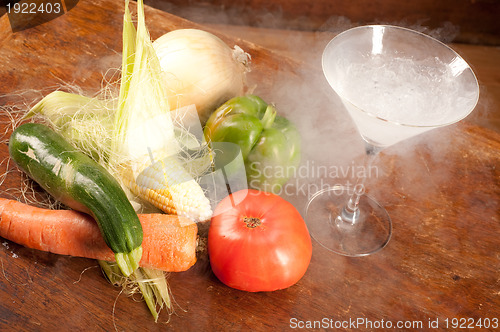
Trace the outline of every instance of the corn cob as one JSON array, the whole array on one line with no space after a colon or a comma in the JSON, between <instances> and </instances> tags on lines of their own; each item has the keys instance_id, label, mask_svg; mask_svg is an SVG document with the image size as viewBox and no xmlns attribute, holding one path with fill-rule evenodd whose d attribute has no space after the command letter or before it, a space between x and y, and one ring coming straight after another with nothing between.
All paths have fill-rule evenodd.
<instances>
[{"instance_id":1,"label":"corn cob","mask_svg":"<svg viewBox=\"0 0 500 332\"><path fill-rule=\"evenodd\" d=\"M133 194L149 202L166 213L171 214L175 214L187 217L196 222L203 221L210 219L212 215L212 211L210 202L199 185L184 168L175 156L170 156L153 163L147 167L135 177L131 171L126 171L123 177L125 186L127 186Z\"/></svg>"}]
</instances>

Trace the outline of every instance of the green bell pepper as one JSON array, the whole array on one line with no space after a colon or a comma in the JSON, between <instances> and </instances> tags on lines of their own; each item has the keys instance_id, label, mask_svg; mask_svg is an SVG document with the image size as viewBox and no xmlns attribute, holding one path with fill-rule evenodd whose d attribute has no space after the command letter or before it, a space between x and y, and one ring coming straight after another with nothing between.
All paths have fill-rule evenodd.
<instances>
[{"instance_id":1,"label":"green bell pepper","mask_svg":"<svg viewBox=\"0 0 500 332\"><path fill-rule=\"evenodd\" d=\"M271 192L279 191L282 187L293 174L300 161L300 136L295 126L284 117L277 115L274 107L263 101L260 97L253 95L235 97L229 100L212 113L205 126L204 133L207 142L228 142L236 144L240 147L245 166L248 184L250 188Z\"/></svg>"}]
</instances>

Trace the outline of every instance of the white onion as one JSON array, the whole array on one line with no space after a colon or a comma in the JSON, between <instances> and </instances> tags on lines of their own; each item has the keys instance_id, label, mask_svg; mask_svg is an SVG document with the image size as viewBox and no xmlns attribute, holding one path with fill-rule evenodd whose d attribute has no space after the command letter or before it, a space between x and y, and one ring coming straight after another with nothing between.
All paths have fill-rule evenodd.
<instances>
[{"instance_id":1,"label":"white onion","mask_svg":"<svg viewBox=\"0 0 500 332\"><path fill-rule=\"evenodd\" d=\"M218 37L206 31L195 29L180 29L171 31L156 40L153 45L165 76L167 91L170 106L172 110L177 108L195 104L202 121L206 120L211 112L216 109L219 105L233 97L243 93L245 82L245 74L248 70L250 56L237 46L233 50Z\"/></svg>"}]
</instances>

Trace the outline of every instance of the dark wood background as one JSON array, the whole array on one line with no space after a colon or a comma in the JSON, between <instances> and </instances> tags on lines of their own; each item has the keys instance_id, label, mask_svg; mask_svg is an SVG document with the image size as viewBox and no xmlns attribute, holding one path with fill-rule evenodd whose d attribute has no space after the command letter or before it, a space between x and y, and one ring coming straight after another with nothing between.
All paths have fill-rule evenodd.
<instances>
[{"instance_id":1,"label":"dark wood background","mask_svg":"<svg viewBox=\"0 0 500 332\"><path fill-rule=\"evenodd\" d=\"M495 45L500 45L500 0L427 0L411 1L389 0L320 0L307 1L299 0L215 0L210 1L196 0L145 0L147 4L199 23L209 23L254 26L268 28L306 30L312 31L345 29L355 25L380 23L400 25L424 31L433 31L437 37L447 41Z\"/></svg>"}]
</instances>

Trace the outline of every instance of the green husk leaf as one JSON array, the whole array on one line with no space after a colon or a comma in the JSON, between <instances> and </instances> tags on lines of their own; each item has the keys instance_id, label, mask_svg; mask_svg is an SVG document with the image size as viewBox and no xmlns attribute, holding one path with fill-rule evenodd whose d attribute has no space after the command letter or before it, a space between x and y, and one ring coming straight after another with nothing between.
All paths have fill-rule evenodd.
<instances>
[{"instance_id":1,"label":"green husk leaf","mask_svg":"<svg viewBox=\"0 0 500 332\"><path fill-rule=\"evenodd\" d=\"M131 160L140 165L139 161L150 155L149 151L156 153L161 150L162 155L174 154L178 149L175 138L166 89L163 82L164 78L160 63L155 51L148 31L145 24L143 0L137 1L137 31L133 25L127 1L124 19L122 72L120 92L116 114L115 112L113 150L116 156L124 156L130 160L114 160L116 164L126 163Z\"/></svg>"},{"instance_id":2,"label":"green husk leaf","mask_svg":"<svg viewBox=\"0 0 500 332\"><path fill-rule=\"evenodd\" d=\"M124 282L125 278L121 272L121 271L117 264L100 260L98 260L98 262L103 272L110 283L116 286L121 286Z\"/></svg>"},{"instance_id":3,"label":"green husk leaf","mask_svg":"<svg viewBox=\"0 0 500 332\"><path fill-rule=\"evenodd\" d=\"M46 96L34 106L24 115L23 119L29 119L34 117L38 117L53 128L62 135L75 146L89 155L97 161L102 160L106 161L110 151L109 149L111 138L107 135L102 134L112 130L113 108L113 100L87 97L79 94L60 91L54 91Z\"/></svg>"},{"instance_id":4,"label":"green husk leaf","mask_svg":"<svg viewBox=\"0 0 500 332\"><path fill-rule=\"evenodd\" d=\"M52 91L34 106L30 110L24 117L24 119L28 119L38 114L41 114L51 121L55 126L60 126L70 121L76 116L82 118L90 114L94 115L102 113L106 110L106 101L88 97L82 95L60 91Z\"/></svg>"},{"instance_id":5,"label":"green husk leaf","mask_svg":"<svg viewBox=\"0 0 500 332\"><path fill-rule=\"evenodd\" d=\"M120 269L116 263L103 261L99 261L102 270L109 282L118 287L123 287L128 295L132 295L140 291L144 300L154 319L157 323L161 309L166 308L167 310L171 310L171 305L170 294L168 284L166 281L165 273L162 271L145 268L140 268L136 270L128 277L124 277Z\"/></svg>"},{"instance_id":6,"label":"green husk leaf","mask_svg":"<svg viewBox=\"0 0 500 332\"><path fill-rule=\"evenodd\" d=\"M123 26L122 39L123 46L122 47L122 69L120 89L119 97L118 112L120 114L123 110L124 104L128 93L132 74L134 67L134 59L136 39L136 30L133 24L129 8L129 0L125 0L125 10Z\"/></svg>"},{"instance_id":7,"label":"green husk leaf","mask_svg":"<svg viewBox=\"0 0 500 332\"><path fill-rule=\"evenodd\" d=\"M138 285L140 290L147 305L156 322L158 318L158 311L156 310L156 306L154 298L154 293L149 284L144 282L138 281L144 279L144 277L140 270L138 270L133 274L135 275L137 279L135 280Z\"/></svg>"},{"instance_id":8,"label":"green husk leaf","mask_svg":"<svg viewBox=\"0 0 500 332\"><path fill-rule=\"evenodd\" d=\"M164 272L160 270L151 269L147 268L141 268L141 269L150 281L152 290L154 291L154 295L158 302L161 306L165 305L167 308L171 308L170 294L168 285L165 276Z\"/></svg>"}]
</instances>

